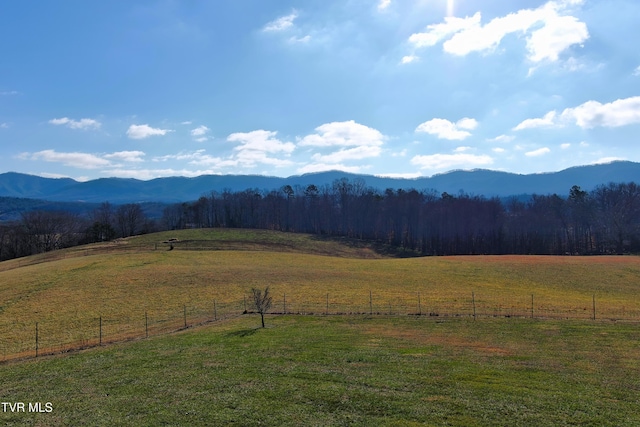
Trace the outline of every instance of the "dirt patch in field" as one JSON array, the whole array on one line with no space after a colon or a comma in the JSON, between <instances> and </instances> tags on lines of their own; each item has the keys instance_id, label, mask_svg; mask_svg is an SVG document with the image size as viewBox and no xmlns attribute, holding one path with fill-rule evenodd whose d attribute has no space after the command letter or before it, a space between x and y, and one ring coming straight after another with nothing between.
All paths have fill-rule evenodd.
<instances>
[{"instance_id":1,"label":"dirt patch in field","mask_svg":"<svg viewBox=\"0 0 640 427\"><path fill-rule=\"evenodd\" d=\"M640 265L640 257L628 255L579 256L539 255L491 255L473 256L459 255L457 256L446 256L441 259L463 262L476 262L496 264L519 264L548 265L577 264L583 265L596 264L621 264Z\"/></svg>"},{"instance_id":2,"label":"dirt patch in field","mask_svg":"<svg viewBox=\"0 0 640 427\"><path fill-rule=\"evenodd\" d=\"M378 337L385 337L405 341L412 347L417 345L445 347L453 350L457 352L466 350L470 350L476 353L488 356L501 356L501 357L513 355L512 351L506 348L497 346L492 343L469 339L461 336L442 333L431 330L427 331L422 330L402 329L391 326L387 327L380 325L371 325L363 332Z\"/></svg>"}]
</instances>

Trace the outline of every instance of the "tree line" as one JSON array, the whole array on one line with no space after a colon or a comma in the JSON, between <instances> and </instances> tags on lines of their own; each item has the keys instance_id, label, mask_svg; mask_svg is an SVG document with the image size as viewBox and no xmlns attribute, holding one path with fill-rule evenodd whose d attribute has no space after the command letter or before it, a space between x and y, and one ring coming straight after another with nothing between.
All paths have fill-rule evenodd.
<instances>
[{"instance_id":1,"label":"tree line","mask_svg":"<svg viewBox=\"0 0 640 427\"><path fill-rule=\"evenodd\" d=\"M84 243L104 241L154 231L193 228L254 228L371 240L395 246L422 255L523 254L574 255L640 253L640 187L634 183L610 183L586 192L575 185L564 195L533 195L524 202L515 197L505 200L465 194L438 193L434 190L394 189L381 190L366 186L362 179L349 180L344 178L322 187L311 185L304 187L286 185L277 190L213 191L195 201L174 204L166 207L161 218L154 220L147 218L138 204L115 206L105 202L87 218L63 212L32 211L24 214L19 222L2 226L0 232L0 260Z\"/></svg>"},{"instance_id":2,"label":"tree line","mask_svg":"<svg viewBox=\"0 0 640 427\"><path fill-rule=\"evenodd\" d=\"M0 260L6 260L84 244L111 240L161 230L160 224L147 216L144 212L140 204L128 204L115 206L105 201L88 215L82 215L68 210L33 210L21 213L19 220L0 223Z\"/></svg>"},{"instance_id":3,"label":"tree line","mask_svg":"<svg viewBox=\"0 0 640 427\"><path fill-rule=\"evenodd\" d=\"M285 186L278 190L266 192L253 189L237 192L212 192L194 202L173 205L165 209L163 223L166 229L222 227L256 228L373 240L404 248L423 255L489 254L616 254L640 251L640 187L634 183L612 183L600 186L589 192L582 190L577 186L572 187L564 197L557 195L533 195L526 203L514 197L505 201L462 193L456 195L428 190L387 189L382 191L366 186L363 180L349 180L345 178L320 188L314 185L303 187Z\"/></svg>"}]
</instances>

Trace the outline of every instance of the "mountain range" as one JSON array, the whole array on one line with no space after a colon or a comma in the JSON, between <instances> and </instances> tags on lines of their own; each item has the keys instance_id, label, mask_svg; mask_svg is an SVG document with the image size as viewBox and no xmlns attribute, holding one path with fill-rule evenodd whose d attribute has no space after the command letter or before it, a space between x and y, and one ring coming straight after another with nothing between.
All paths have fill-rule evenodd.
<instances>
[{"instance_id":1,"label":"mountain range","mask_svg":"<svg viewBox=\"0 0 640 427\"><path fill-rule=\"evenodd\" d=\"M182 177L159 178L146 181L133 179L113 178L103 178L82 182L67 178L46 178L32 175L10 172L0 174L0 197L26 198L62 202L74 202L97 203L108 201L115 204L153 202L170 203L196 200L201 196L216 191L240 191L248 189L273 190L287 185L303 187L313 184L320 188L325 185L331 185L335 180L346 178L350 180L361 179L367 186L382 190L389 188L400 189L434 190L438 193L447 192L454 195L462 191L468 194L502 198L514 195L535 194L556 194L566 196L574 184L588 191L602 184L613 182L640 182L640 163L625 161L617 161L612 163L574 167L552 173L520 174L480 169L472 170L457 170L432 176L412 179L392 178L333 171L292 176L286 178L254 175L204 175L192 178Z\"/></svg>"}]
</instances>

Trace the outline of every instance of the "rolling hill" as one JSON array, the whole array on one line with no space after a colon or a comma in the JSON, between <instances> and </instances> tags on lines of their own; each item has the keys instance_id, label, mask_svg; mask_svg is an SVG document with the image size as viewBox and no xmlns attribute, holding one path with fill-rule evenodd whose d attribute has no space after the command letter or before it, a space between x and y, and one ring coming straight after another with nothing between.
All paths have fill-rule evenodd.
<instances>
[{"instance_id":1,"label":"rolling hill","mask_svg":"<svg viewBox=\"0 0 640 427\"><path fill-rule=\"evenodd\" d=\"M638 425L638 320L637 280L640 264L638 257L577 257L501 256L398 258L377 255L348 241L318 240L313 236L271 231L214 229L173 231L74 248L3 263L0 272L0 389L8 398L0 417L1 425L431 425ZM263 329L245 298L253 287L271 287L274 302ZM25 411L11 410L17 402L25 402ZM173 251L165 241L177 242Z\"/></svg>"}]
</instances>

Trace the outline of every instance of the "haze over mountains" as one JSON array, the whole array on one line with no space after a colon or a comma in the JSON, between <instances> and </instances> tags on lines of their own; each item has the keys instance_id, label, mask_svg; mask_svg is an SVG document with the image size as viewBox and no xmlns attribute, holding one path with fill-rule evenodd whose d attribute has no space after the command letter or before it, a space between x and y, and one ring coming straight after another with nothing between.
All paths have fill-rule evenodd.
<instances>
[{"instance_id":1,"label":"haze over mountains","mask_svg":"<svg viewBox=\"0 0 640 427\"><path fill-rule=\"evenodd\" d=\"M255 175L205 175L192 178L182 177L159 178L147 181L117 178L102 178L81 183L69 178L47 178L11 172L0 174L0 197L13 197L65 202L79 202L98 203L106 201L117 204L126 203L156 202L169 203L195 200L212 191L241 191L246 189L275 190L287 185L304 187L313 184L319 187L332 184L336 179L346 178L350 180L362 179L366 185L381 190L388 188L401 189L434 190L439 193L446 192L454 195L461 191L474 195L505 197L526 194L557 194L565 196L574 184L588 191L602 184L613 182L640 182L640 162L617 161L612 163L575 167L556 172L524 175L512 173L479 169L467 171L458 170L427 177L412 179L389 178L333 171L281 178Z\"/></svg>"}]
</instances>

